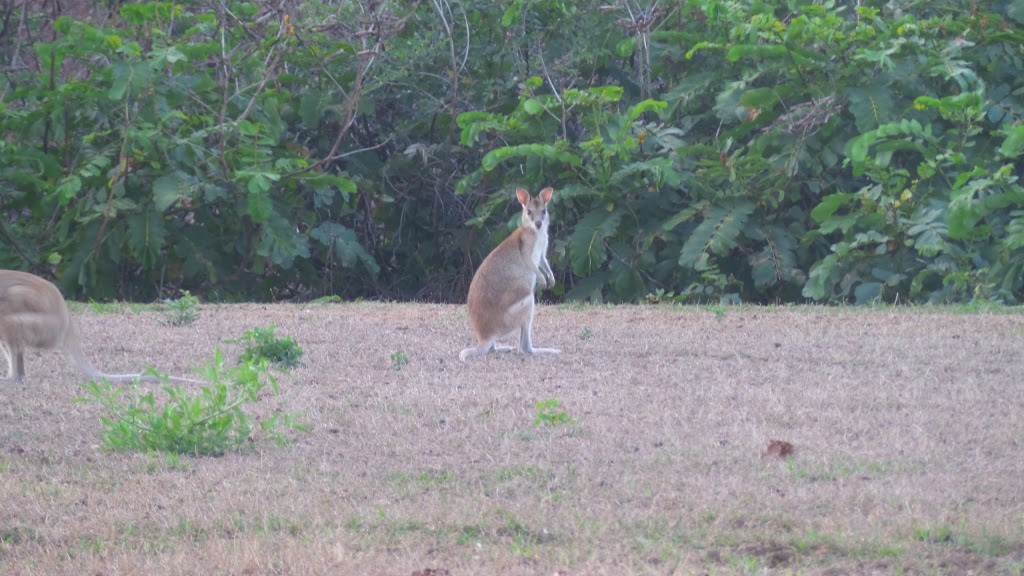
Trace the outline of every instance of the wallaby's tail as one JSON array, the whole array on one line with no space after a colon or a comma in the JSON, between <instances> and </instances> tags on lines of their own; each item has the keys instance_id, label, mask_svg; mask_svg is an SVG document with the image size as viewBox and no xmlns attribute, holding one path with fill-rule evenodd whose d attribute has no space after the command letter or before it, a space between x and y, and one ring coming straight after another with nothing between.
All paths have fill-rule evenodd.
<instances>
[{"instance_id":1,"label":"wallaby's tail","mask_svg":"<svg viewBox=\"0 0 1024 576\"><path fill-rule=\"evenodd\" d=\"M68 328L65 348L82 376L88 380L98 381L105 380L111 383L122 383L135 381L160 383L161 382L189 384L206 384L205 381L169 376L165 379L154 375L138 373L132 374L107 374L94 367L85 355L81 347L79 335L73 322Z\"/></svg>"}]
</instances>

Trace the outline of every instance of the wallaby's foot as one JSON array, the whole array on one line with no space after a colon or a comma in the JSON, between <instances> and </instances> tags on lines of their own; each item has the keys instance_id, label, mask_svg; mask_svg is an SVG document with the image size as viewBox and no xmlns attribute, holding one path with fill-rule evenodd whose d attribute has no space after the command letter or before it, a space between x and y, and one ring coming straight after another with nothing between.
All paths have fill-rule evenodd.
<instances>
[{"instance_id":1,"label":"wallaby's foot","mask_svg":"<svg viewBox=\"0 0 1024 576\"><path fill-rule=\"evenodd\" d=\"M548 348L534 348L530 347L532 348L520 350L520 353L528 355L542 355L547 354L552 355L556 355L561 353L560 349Z\"/></svg>"},{"instance_id":2,"label":"wallaby's foot","mask_svg":"<svg viewBox=\"0 0 1024 576\"><path fill-rule=\"evenodd\" d=\"M460 360L465 361L469 358L479 356L485 355L491 352L509 353L515 350L512 346L496 345L492 342L489 342L476 347L464 349L459 354Z\"/></svg>"},{"instance_id":3,"label":"wallaby's foot","mask_svg":"<svg viewBox=\"0 0 1024 576\"><path fill-rule=\"evenodd\" d=\"M472 358L478 356L482 356L494 352L510 352L512 348L511 346L501 346L495 345L495 340L490 340L475 347L462 349L464 350L459 353L459 360L466 362L466 359Z\"/></svg>"}]
</instances>

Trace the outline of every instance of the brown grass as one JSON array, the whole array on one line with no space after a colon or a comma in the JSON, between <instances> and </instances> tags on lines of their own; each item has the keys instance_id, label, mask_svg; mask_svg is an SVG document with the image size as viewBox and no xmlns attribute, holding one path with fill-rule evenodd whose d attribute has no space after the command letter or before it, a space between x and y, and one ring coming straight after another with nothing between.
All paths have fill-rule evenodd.
<instances>
[{"instance_id":1,"label":"brown grass","mask_svg":"<svg viewBox=\"0 0 1024 576\"><path fill-rule=\"evenodd\" d=\"M0 383L0 569L2 574L499 574L1021 574L1024 564L1024 315L874 310L640 307L540 307L535 325L535 345L562 348L561 356L530 358L498 354L462 364L457 351L472 343L463 306L363 303L320 305L205 305L192 326L165 327L158 311L77 314L89 356L106 371L124 372L150 365L182 376L211 357L216 346L234 359L241 346L223 342L249 328L276 324L278 336L292 335L305 350L304 366L280 377L283 393L254 407L257 415L288 410L313 429L283 449L267 443L217 459L114 453L99 448L99 406L71 402L80 393L76 377L58 353L31 354L26 384ZM538 426L536 403L555 397L570 421ZM771 441L789 443L794 454L772 454ZM399 371L391 366L395 351L410 359Z\"/></svg>"}]
</instances>

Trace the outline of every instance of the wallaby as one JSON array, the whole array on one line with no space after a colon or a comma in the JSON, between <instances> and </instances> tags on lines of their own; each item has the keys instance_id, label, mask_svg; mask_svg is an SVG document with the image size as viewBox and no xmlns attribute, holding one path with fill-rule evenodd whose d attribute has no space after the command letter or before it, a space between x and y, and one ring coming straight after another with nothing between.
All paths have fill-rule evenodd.
<instances>
[{"instance_id":1,"label":"wallaby","mask_svg":"<svg viewBox=\"0 0 1024 576\"><path fill-rule=\"evenodd\" d=\"M132 374L111 375L101 372L92 366L83 353L79 337L63 296L55 285L44 279L29 273L9 270L0 270L0 348L9 365L8 379L12 377L15 383L21 383L25 378L24 349L29 348L48 350L62 348L69 354L74 365L83 376L91 381L105 379L110 382L125 382L137 380L159 382L163 380L152 375ZM200 381L183 378L168 377L167 381L179 383L204 383Z\"/></svg>"},{"instance_id":2,"label":"wallaby","mask_svg":"<svg viewBox=\"0 0 1024 576\"><path fill-rule=\"evenodd\" d=\"M515 192L523 209L520 227L494 249L484 260L475 273L471 282L467 300L470 323L478 339L478 347L463 349L459 356L461 360L495 351L510 352L513 347L496 345L496 340L513 335L517 329L520 333L519 352L525 354L559 354L559 350L551 348L534 348L532 344L532 324L535 307L535 286L539 280L545 289L555 286L555 279L547 259L549 214L546 206L554 193L551 187L543 189L536 197L531 197L528 191L521 188Z\"/></svg>"}]
</instances>

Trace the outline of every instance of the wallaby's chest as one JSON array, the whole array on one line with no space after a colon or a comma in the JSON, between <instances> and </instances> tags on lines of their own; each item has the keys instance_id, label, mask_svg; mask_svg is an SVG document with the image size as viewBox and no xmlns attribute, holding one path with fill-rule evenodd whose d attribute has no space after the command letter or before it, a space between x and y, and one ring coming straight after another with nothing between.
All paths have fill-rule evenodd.
<instances>
[{"instance_id":1,"label":"wallaby's chest","mask_svg":"<svg viewBox=\"0 0 1024 576\"><path fill-rule=\"evenodd\" d=\"M533 244L530 256L533 263L535 264L539 264L543 258L547 248L548 240L547 227L545 226L536 232L536 240Z\"/></svg>"}]
</instances>

